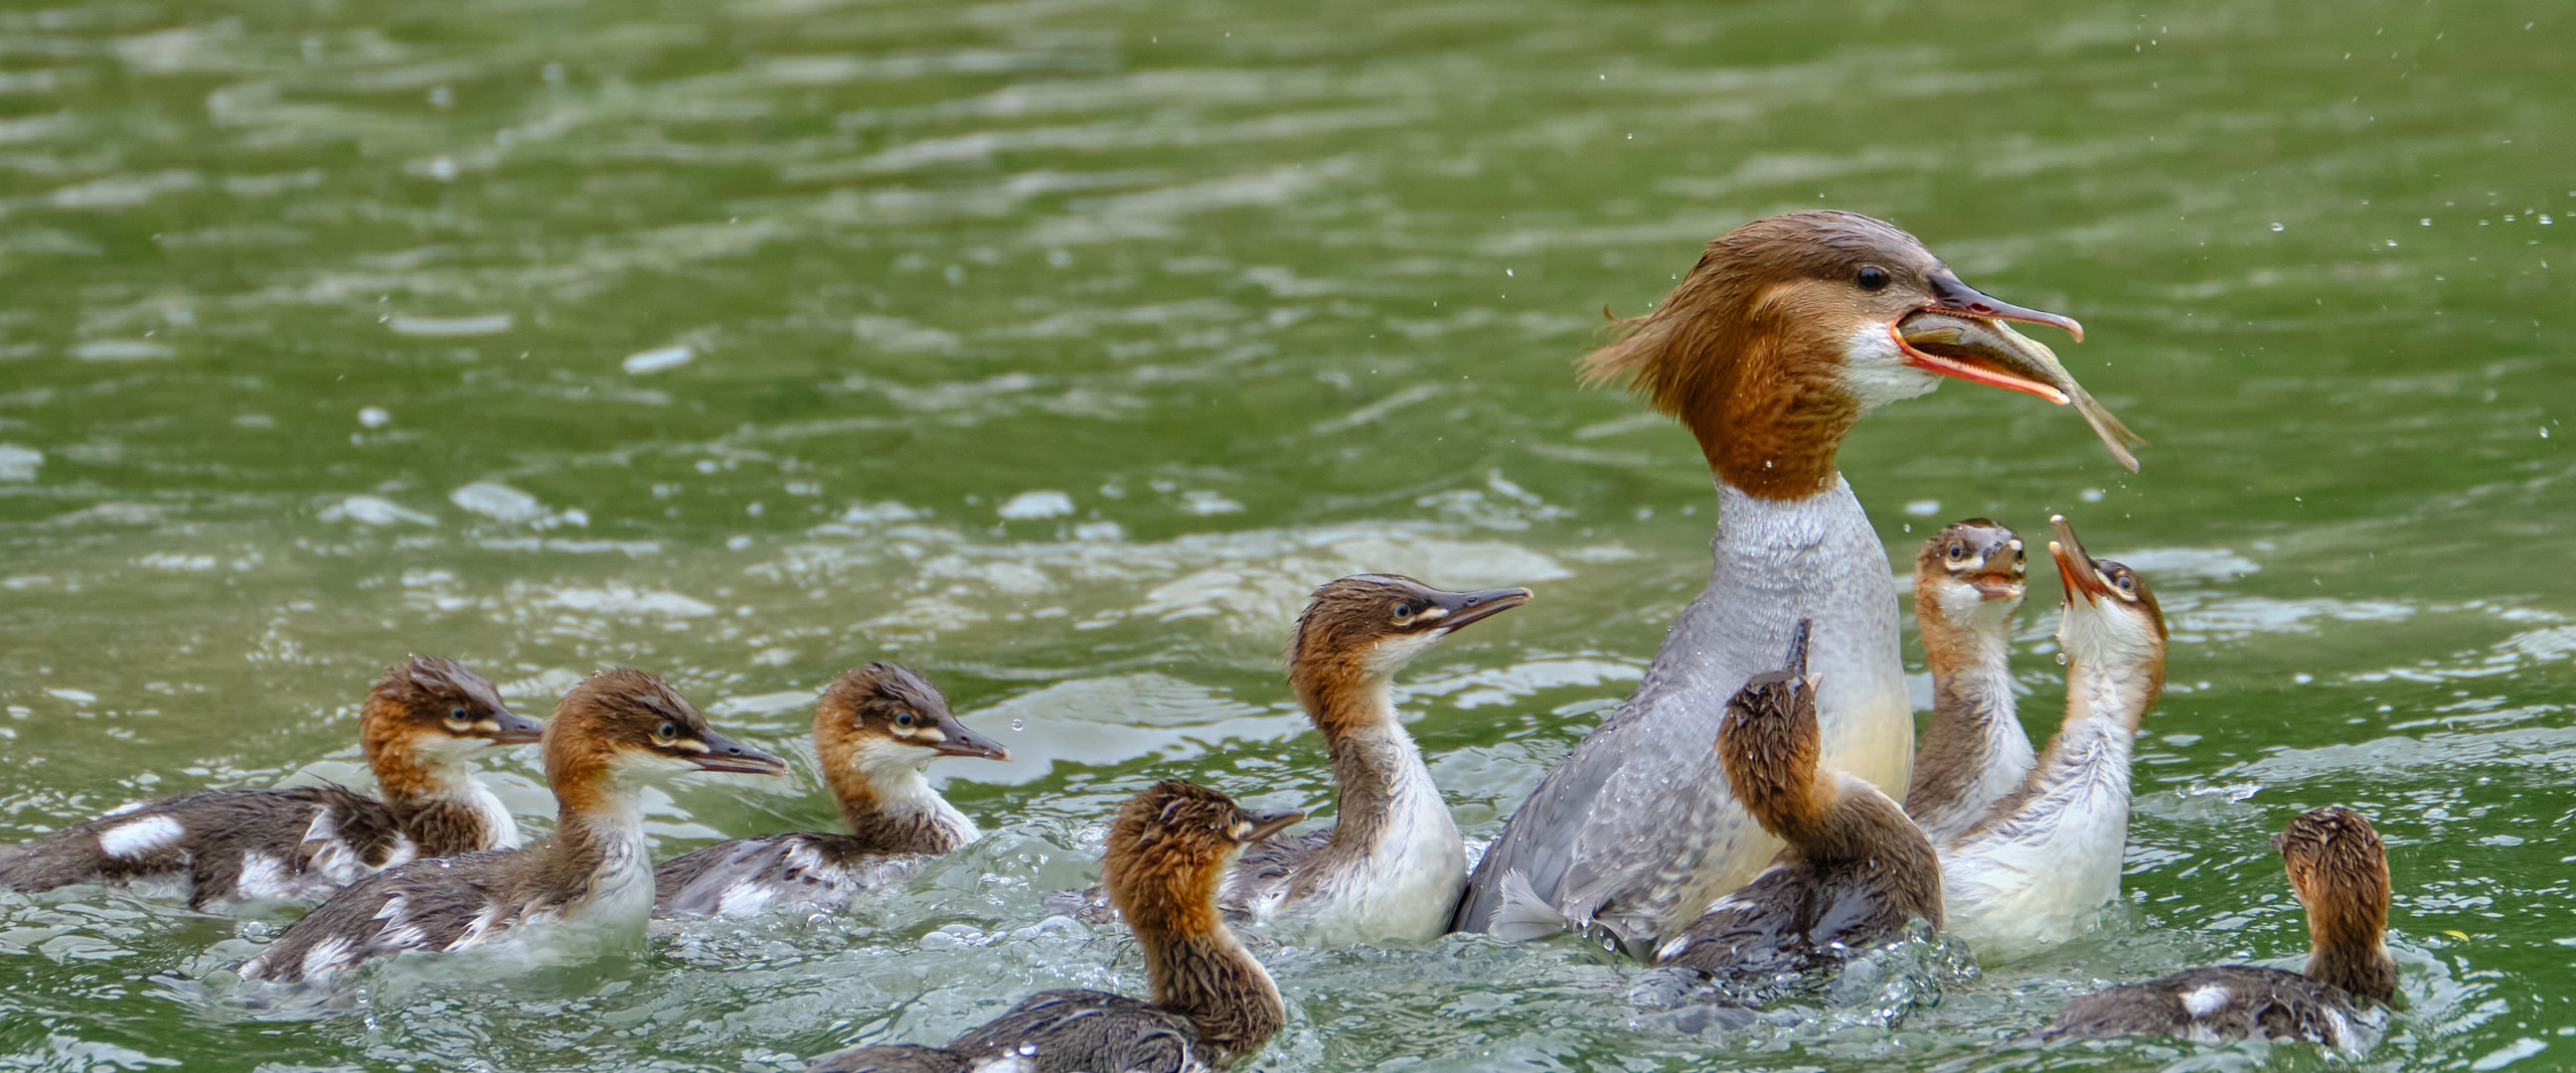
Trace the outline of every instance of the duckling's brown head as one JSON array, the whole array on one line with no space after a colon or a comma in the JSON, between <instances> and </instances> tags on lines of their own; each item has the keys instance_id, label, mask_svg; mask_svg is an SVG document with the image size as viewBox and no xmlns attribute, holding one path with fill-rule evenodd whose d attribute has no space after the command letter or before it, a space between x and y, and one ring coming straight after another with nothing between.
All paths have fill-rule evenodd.
<instances>
[{"instance_id":1,"label":"duckling's brown head","mask_svg":"<svg viewBox=\"0 0 2576 1073\"><path fill-rule=\"evenodd\" d=\"M1747 494L1768 498L1800 499L1832 484L1835 450L1853 422L1878 405L1928 392L1945 376L2078 404L2114 451L2135 468L2122 443L2128 432L2088 397L2047 348L2012 331L2005 320L2054 325L2081 339L2082 328L2071 319L2002 302L1972 289L1912 235L1882 221L1850 212L1814 209L1748 222L1711 243L1695 267L1652 312L1620 323L1627 337L1582 359L1588 382L1623 381L1692 428L1717 475Z\"/></svg>"},{"instance_id":2,"label":"duckling's brown head","mask_svg":"<svg viewBox=\"0 0 2576 1073\"><path fill-rule=\"evenodd\" d=\"M2145 579L2121 562L2091 558L2063 516L2052 516L2051 554L2057 564L2066 600L2059 631L2060 646L2069 661L2097 672L2140 681L2146 692L2146 705L2151 706L2163 680L2168 634L2160 606Z\"/></svg>"},{"instance_id":3,"label":"duckling's brown head","mask_svg":"<svg viewBox=\"0 0 2576 1073\"><path fill-rule=\"evenodd\" d=\"M388 670L369 692L361 712L361 748L382 779L399 779L393 771L409 770L427 777L428 770L462 763L489 745L523 744L540 740L543 724L510 711L489 681L455 660L438 657L416 656ZM410 788L387 787L394 792Z\"/></svg>"},{"instance_id":4,"label":"duckling's brown head","mask_svg":"<svg viewBox=\"0 0 2576 1073\"><path fill-rule=\"evenodd\" d=\"M1107 843L1104 880L1119 911L1141 937L1168 938L1207 936L1221 927L1216 901L1220 880L1245 848L1305 818L1303 811L1254 812L1243 808L1225 794L1180 779L1160 781L1128 801L1115 818Z\"/></svg>"},{"instance_id":5,"label":"duckling's brown head","mask_svg":"<svg viewBox=\"0 0 2576 1073\"><path fill-rule=\"evenodd\" d=\"M1814 827L1822 803L1816 792L1821 733L1816 702L1816 679L1807 672L1807 651L1812 623L1803 619L1796 627L1784 669L1754 675L1729 699L1715 744L1732 792L1767 830L1795 844Z\"/></svg>"},{"instance_id":6,"label":"duckling's brown head","mask_svg":"<svg viewBox=\"0 0 2576 1073\"><path fill-rule=\"evenodd\" d=\"M2314 955L2310 972L2358 996L2388 1002L2394 990L2394 968L2382 945L2391 895L2391 880L2384 845L2369 820L2356 810L2333 805L2299 814L2272 842L2281 854L2294 892L2307 913Z\"/></svg>"},{"instance_id":7,"label":"duckling's brown head","mask_svg":"<svg viewBox=\"0 0 2576 1073\"><path fill-rule=\"evenodd\" d=\"M972 757L1007 761L1010 752L1001 744L966 727L951 710L945 695L917 672L900 664L871 663L844 673L822 691L815 711L814 730L821 765L837 780L846 773L864 779L918 772L939 757Z\"/></svg>"},{"instance_id":8,"label":"duckling's brown head","mask_svg":"<svg viewBox=\"0 0 2576 1073\"><path fill-rule=\"evenodd\" d=\"M2009 528L1982 517L1951 523L1923 544L1915 562L1914 587L1917 614L1924 643L1936 662L1969 654L1960 649L1978 639L2000 642L2026 593L2026 556L2023 541Z\"/></svg>"},{"instance_id":9,"label":"duckling's brown head","mask_svg":"<svg viewBox=\"0 0 2576 1073\"><path fill-rule=\"evenodd\" d=\"M548 776L562 798L569 786L602 777L629 784L697 771L783 775L786 764L777 756L714 731L697 709L659 677L642 671L617 668L593 673L560 701L544 732L544 751Z\"/></svg>"},{"instance_id":10,"label":"duckling's brown head","mask_svg":"<svg viewBox=\"0 0 2576 1073\"><path fill-rule=\"evenodd\" d=\"M1520 587L1451 593L1399 575L1365 574L1338 579L1318 589L1298 620L1287 653L1290 682L1329 732L1343 719L1365 717L1356 708L1339 702L1355 698L1359 691L1385 683L1393 674L1456 630L1529 601L1531 592Z\"/></svg>"}]
</instances>

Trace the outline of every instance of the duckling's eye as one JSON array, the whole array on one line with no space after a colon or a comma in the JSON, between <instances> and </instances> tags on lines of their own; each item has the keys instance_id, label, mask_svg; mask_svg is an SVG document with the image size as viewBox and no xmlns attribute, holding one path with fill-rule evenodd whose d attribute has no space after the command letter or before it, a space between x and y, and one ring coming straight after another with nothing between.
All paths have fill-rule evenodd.
<instances>
[{"instance_id":1,"label":"duckling's eye","mask_svg":"<svg viewBox=\"0 0 2576 1073\"><path fill-rule=\"evenodd\" d=\"M1959 560L1965 558L1966 550L1961 542L1953 542L1947 548L1947 557L1953 560Z\"/></svg>"},{"instance_id":2,"label":"duckling's eye","mask_svg":"<svg viewBox=\"0 0 2576 1073\"><path fill-rule=\"evenodd\" d=\"M462 705L452 706L447 716L450 721L463 722L468 720L469 714L468 708Z\"/></svg>"},{"instance_id":3,"label":"duckling's eye","mask_svg":"<svg viewBox=\"0 0 2576 1073\"><path fill-rule=\"evenodd\" d=\"M1892 280L1890 274L1878 266L1863 266L1856 275L1857 285L1865 291L1878 291L1884 289Z\"/></svg>"},{"instance_id":4,"label":"duckling's eye","mask_svg":"<svg viewBox=\"0 0 2576 1073\"><path fill-rule=\"evenodd\" d=\"M1408 620L1414 617L1417 610L1414 605L1409 602L1401 602L1393 607L1393 617L1399 621Z\"/></svg>"},{"instance_id":5,"label":"duckling's eye","mask_svg":"<svg viewBox=\"0 0 2576 1073\"><path fill-rule=\"evenodd\" d=\"M655 733L656 737L665 741L676 740L679 735L679 728L675 721L664 721L657 729Z\"/></svg>"},{"instance_id":6,"label":"duckling's eye","mask_svg":"<svg viewBox=\"0 0 2576 1073\"><path fill-rule=\"evenodd\" d=\"M2136 590L2136 585L2133 575L2123 570L2114 576L2114 583L2119 590L2125 594L2134 594Z\"/></svg>"},{"instance_id":7,"label":"duckling's eye","mask_svg":"<svg viewBox=\"0 0 2576 1073\"><path fill-rule=\"evenodd\" d=\"M894 723L897 727L909 729L915 727L919 721L916 714L908 710L899 713L895 718Z\"/></svg>"}]
</instances>

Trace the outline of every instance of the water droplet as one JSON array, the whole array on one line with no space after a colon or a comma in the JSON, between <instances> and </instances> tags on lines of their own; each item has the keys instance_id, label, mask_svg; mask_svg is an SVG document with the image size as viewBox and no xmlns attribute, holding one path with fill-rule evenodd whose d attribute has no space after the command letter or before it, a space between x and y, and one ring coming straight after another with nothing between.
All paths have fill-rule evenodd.
<instances>
[{"instance_id":1,"label":"water droplet","mask_svg":"<svg viewBox=\"0 0 2576 1073\"><path fill-rule=\"evenodd\" d=\"M1014 732L1025 730L1025 723L1023 719L1014 718L1011 722L1011 728Z\"/></svg>"},{"instance_id":2,"label":"water droplet","mask_svg":"<svg viewBox=\"0 0 2576 1073\"><path fill-rule=\"evenodd\" d=\"M2067 665L2069 661L2067 653L2061 651L2056 654L2056 662L2062 666Z\"/></svg>"},{"instance_id":3,"label":"water droplet","mask_svg":"<svg viewBox=\"0 0 2576 1073\"><path fill-rule=\"evenodd\" d=\"M2279 222L2275 222L2270 225L2270 229L2275 232L2281 232L2285 230L2285 225Z\"/></svg>"}]
</instances>

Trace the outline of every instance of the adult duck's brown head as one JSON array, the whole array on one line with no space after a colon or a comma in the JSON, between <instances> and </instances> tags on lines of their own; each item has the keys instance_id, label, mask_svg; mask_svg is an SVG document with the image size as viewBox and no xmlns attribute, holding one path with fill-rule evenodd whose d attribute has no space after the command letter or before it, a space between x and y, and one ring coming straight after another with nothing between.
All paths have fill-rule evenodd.
<instances>
[{"instance_id":1,"label":"adult duck's brown head","mask_svg":"<svg viewBox=\"0 0 2576 1073\"><path fill-rule=\"evenodd\" d=\"M1853 213L1815 209L1750 222L1713 242L1687 277L1650 313L1622 322L1627 337L1582 359L1587 382L1624 381L1692 428L1716 474L1745 493L1770 499L1801 499L1833 484L1835 451L1854 421L1878 405L1931 391L1943 376L2024 392L2076 407L2125 466L2137 468L2126 444L2138 439L2089 396L2046 347L2011 330L2008 321L2054 325L2081 339L2082 327L2072 319L2003 302L1972 289L1914 237L1886 222Z\"/></svg>"}]
</instances>

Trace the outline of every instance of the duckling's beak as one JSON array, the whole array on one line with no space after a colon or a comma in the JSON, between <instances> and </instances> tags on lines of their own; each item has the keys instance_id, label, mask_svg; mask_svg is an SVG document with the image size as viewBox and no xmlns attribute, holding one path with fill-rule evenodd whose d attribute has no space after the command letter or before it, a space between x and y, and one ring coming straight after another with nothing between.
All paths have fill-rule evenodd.
<instances>
[{"instance_id":1,"label":"duckling's beak","mask_svg":"<svg viewBox=\"0 0 2576 1073\"><path fill-rule=\"evenodd\" d=\"M533 743L541 740L544 727L542 722L522 716L503 708L494 708L494 719L477 722L475 730L495 745L511 745ZM492 724L490 729L485 728L484 723Z\"/></svg>"},{"instance_id":2,"label":"duckling's beak","mask_svg":"<svg viewBox=\"0 0 2576 1073\"><path fill-rule=\"evenodd\" d=\"M1969 581L1984 600L2019 599L2026 594L2026 560L2022 542L2017 536L1998 549L1986 560L1984 569L1970 576Z\"/></svg>"},{"instance_id":3,"label":"duckling's beak","mask_svg":"<svg viewBox=\"0 0 2576 1073\"><path fill-rule=\"evenodd\" d=\"M941 712L931 726L945 737L930 746L933 750L943 756L970 757L1004 761L1010 758L1009 750L998 742L968 728L951 713Z\"/></svg>"},{"instance_id":4,"label":"duckling's beak","mask_svg":"<svg viewBox=\"0 0 2576 1073\"><path fill-rule=\"evenodd\" d=\"M780 775L785 773L787 764L778 756L732 739L710 729L702 732L698 736L707 751L690 754L685 758L703 770L715 772Z\"/></svg>"},{"instance_id":5,"label":"duckling's beak","mask_svg":"<svg viewBox=\"0 0 2576 1073\"><path fill-rule=\"evenodd\" d=\"M2074 405L2099 437L2126 468L2136 472L2138 464L2128 445L2145 442L2090 396L2046 346L2017 333L2005 321L2046 324L2063 328L2081 342L2082 326L2070 318L2005 303L1970 288L1945 267L1929 277L1934 296L1933 304L1898 321L1893 330L1906 363L1929 372L2037 396L2062 405Z\"/></svg>"},{"instance_id":6,"label":"duckling's beak","mask_svg":"<svg viewBox=\"0 0 2576 1073\"><path fill-rule=\"evenodd\" d=\"M1257 843L1306 818L1308 814L1302 810L1286 810L1273 812L1248 814L1252 826L1239 841L1246 845Z\"/></svg>"},{"instance_id":7,"label":"duckling's beak","mask_svg":"<svg viewBox=\"0 0 2576 1073\"><path fill-rule=\"evenodd\" d=\"M1429 606L1417 620L1426 626L1444 628L1452 631L1528 602L1534 594L1526 588L1503 588L1464 593L1438 593L1429 598Z\"/></svg>"},{"instance_id":8,"label":"duckling's beak","mask_svg":"<svg viewBox=\"0 0 2576 1073\"><path fill-rule=\"evenodd\" d=\"M2073 604L2078 593L2083 595L2088 605L2098 599L2115 595L2112 586L2102 575L2063 515L2052 515L2051 522L2055 537L2050 544L2050 551L2058 567L2062 588L2069 606Z\"/></svg>"}]
</instances>

